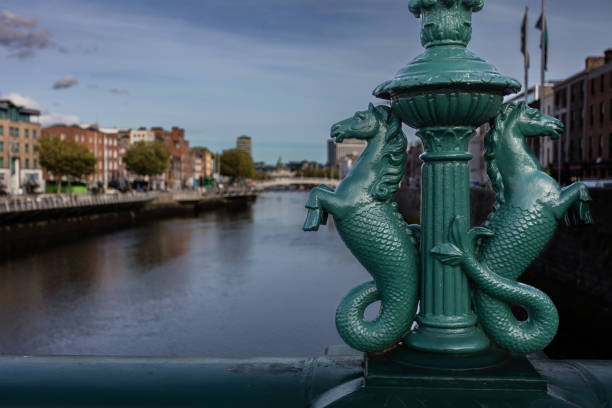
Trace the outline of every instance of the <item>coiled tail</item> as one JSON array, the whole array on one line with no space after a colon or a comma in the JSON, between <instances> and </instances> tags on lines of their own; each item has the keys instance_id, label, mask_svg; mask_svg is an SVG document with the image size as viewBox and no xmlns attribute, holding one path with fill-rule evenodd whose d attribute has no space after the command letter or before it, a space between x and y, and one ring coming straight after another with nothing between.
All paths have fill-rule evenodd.
<instances>
[{"instance_id":1,"label":"coiled tail","mask_svg":"<svg viewBox=\"0 0 612 408\"><path fill-rule=\"evenodd\" d=\"M390 348L400 341L409 331L413 322L418 302L418 280L419 258L411 227L406 224L396 209L396 205L386 205L381 203L363 207L346 220L340 220L337 224L340 235L355 256L373 277L374 281L367 282L352 289L343 299L337 309L336 316L336 325L339 333L345 342L355 349L366 352L379 352ZM367 307L376 301L380 301L381 305L378 316L372 321L365 320L364 313Z\"/></svg>"},{"instance_id":2,"label":"coiled tail","mask_svg":"<svg viewBox=\"0 0 612 408\"><path fill-rule=\"evenodd\" d=\"M374 352L383 351L392 347L407 334L411 327L416 310L405 302L410 299L405 299L400 296L393 296L383 300L374 280L360 285L351 290L344 298L336 310L336 326L342 338L353 348L366 352ZM380 300L381 302L381 309L376 319L372 321L365 321L364 312L369 305Z\"/></svg>"},{"instance_id":3,"label":"coiled tail","mask_svg":"<svg viewBox=\"0 0 612 408\"><path fill-rule=\"evenodd\" d=\"M465 221L457 217L451 228L451 243L438 245L432 249L432 253L443 263L451 265L461 265L466 274L472 279L478 288L475 298L475 305L479 320L487 334L500 346L514 352L527 353L543 349L551 342L557 331L559 319L557 310L551 299L543 292L535 288L501 276L490 270L486 264L481 263L475 258L473 248L473 241L480 235L492 236L491 232L483 228L479 228L471 231L472 236L462 237L461 232L465 226ZM528 319L523 322L517 320L510 309L510 305L517 305L522 307L528 312Z\"/></svg>"}]
</instances>

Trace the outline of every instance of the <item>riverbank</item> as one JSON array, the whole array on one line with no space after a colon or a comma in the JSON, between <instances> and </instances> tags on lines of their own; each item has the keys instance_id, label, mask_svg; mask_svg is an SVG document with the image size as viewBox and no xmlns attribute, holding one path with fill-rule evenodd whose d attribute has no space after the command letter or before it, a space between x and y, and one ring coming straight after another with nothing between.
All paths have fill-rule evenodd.
<instances>
[{"instance_id":1,"label":"riverbank","mask_svg":"<svg viewBox=\"0 0 612 408\"><path fill-rule=\"evenodd\" d=\"M225 207L230 208L240 208L250 205L256 200L256 196L252 195L226 197L217 195L205 196L198 195L198 199L179 201L170 193L160 193L153 200L140 202L129 205L112 205L96 207L80 207L76 209L58 210L47 214L37 213L8 220L0 225L0 257L5 258L27 254L33 251L69 242L86 237L163 219L177 217L193 217L203 212Z\"/></svg>"}]
</instances>

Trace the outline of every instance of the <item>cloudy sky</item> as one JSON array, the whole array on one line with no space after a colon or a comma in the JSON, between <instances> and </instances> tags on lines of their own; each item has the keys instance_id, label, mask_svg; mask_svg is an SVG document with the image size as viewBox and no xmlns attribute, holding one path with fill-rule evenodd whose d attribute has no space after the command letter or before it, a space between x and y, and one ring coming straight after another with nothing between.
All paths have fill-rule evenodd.
<instances>
[{"instance_id":1,"label":"cloudy sky","mask_svg":"<svg viewBox=\"0 0 612 408\"><path fill-rule=\"evenodd\" d=\"M373 87L385 80L422 51L418 38L419 23L407 10L407 0L179 0L4 0L0 6L0 95L42 110L44 122L99 123L102 127L182 126L192 144L206 146L216 151L232 147L238 134L253 136L255 160L275 161L281 155L284 161L305 159L325 161L329 125L368 105ZM612 47L612 0L548 0L548 20L551 46L548 79L564 78L582 69L585 55L602 55L604 49ZM474 36L470 48L502 72L523 81L519 30L525 5L531 8L530 49L532 56L531 79L538 79L539 35L533 27L539 14L540 0L486 0L484 10L474 15Z\"/></svg>"}]
</instances>

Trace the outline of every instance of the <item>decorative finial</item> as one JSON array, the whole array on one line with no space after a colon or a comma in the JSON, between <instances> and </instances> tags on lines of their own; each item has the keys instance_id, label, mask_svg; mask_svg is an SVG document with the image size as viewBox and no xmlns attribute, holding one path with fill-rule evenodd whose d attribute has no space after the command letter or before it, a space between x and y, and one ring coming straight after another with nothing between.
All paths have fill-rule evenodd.
<instances>
[{"instance_id":1,"label":"decorative finial","mask_svg":"<svg viewBox=\"0 0 612 408\"><path fill-rule=\"evenodd\" d=\"M471 14L481 10L484 5L484 0L411 0L409 4L409 10L418 18L422 18L421 42L423 46L427 48L436 45L450 45L454 44L458 45L467 46L471 38Z\"/></svg>"}]
</instances>

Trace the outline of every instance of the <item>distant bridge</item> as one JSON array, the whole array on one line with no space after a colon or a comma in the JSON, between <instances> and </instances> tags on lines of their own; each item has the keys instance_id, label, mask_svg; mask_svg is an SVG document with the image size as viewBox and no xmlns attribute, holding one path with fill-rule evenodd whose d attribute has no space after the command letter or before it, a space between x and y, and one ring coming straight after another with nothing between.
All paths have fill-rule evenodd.
<instances>
[{"instance_id":1,"label":"distant bridge","mask_svg":"<svg viewBox=\"0 0 612 408\"><path fill-rule=\"evenodd\" d=\"M341 180L336 179L322 178L294 177L289 178L279 178L268 180L262 181L258 181L254 184L256 189L261 190L273 187L294 186L306 185L309 186L316 186L321 184L325 184L332 188L336 188Z\"/></svg>"}]
</instances>

